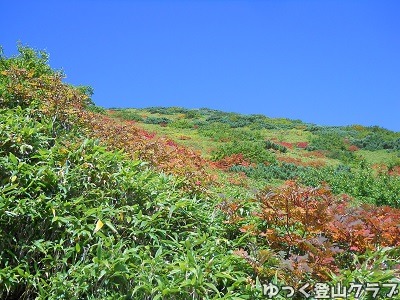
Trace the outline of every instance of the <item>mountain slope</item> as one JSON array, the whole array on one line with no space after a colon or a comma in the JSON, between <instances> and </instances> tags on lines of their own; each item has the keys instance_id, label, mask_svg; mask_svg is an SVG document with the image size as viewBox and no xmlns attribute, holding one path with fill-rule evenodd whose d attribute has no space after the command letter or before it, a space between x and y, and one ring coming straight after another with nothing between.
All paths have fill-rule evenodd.
<instances>
[{"instance_id":1,"label":"mountain slope","mask_svg":"<svg viewBox=\"0 0 400 300\"><path fill-rule=\"evenodd\" d=\"M211 125L204 125L202 112L180 110L186 117L176 120L177 124L164 127L168 122L162 114L146 122L162 124L149 127L144 124L120 119L127 117L114 112L109 116L91 102L89 87L74 87L63 83L61 74L48 67L46 54L21 46L18 57L0 58L0 298L6 299L263 299L263 284L290 285L297 289L306 283L313 285L321 280L329 284L357 282L399 283L399 268L398 263L400 210L390 207L365 204L354 206L355 201L397 205L398 177L389 170L380 175L351 157L348 166L344 165L348 149L339 149L346 155L333 159L324 152L304 149L304 129L291 127L304 126L300 121L271 120L279 129L290 128L290 141L299 143L292 147L278 135L275 140L268 128L251 128L252 122L240 128L241 118L220 122L216 115ZM320 179L327 181L330 170L336 171L332 178L343 176L346 180L338 181L338 189L349 177L358 190L356 196L334 195ZM315 155L328 166L301 166ZM290 163L282 161L309 152L310 158ZM385 133L391 147L397 147L392 133ZM304 179L313 180L311 188L300 184L304 172ZM295 171L297 181L282 182ZM373 196L365 197L371 190L366 181L377 192ZM382 184L386 186L387 195L381 198ZM192 140L194 149L181 145ZM156 135L147 129L162 129ZM255 116L256 121L266 117ZM273 298L286 298L281 294Z\"/></svg>"},{"instance_id":2,"label":"mountain slope","mask_svg":"<svg viewBox=\"0 0 400 300\"><path fill-rule=\"evenodd\" d=\"M305 185L317 186L325 182L330 186L335 194L345 193L354 198L355 201L400 207L400 133L390 131L377 127L348 126L344 127L333 127L319 126L286 119L273 119L260 115L243 115L207 109L192 110L175 107L168 108L155 107L144 109L116 109L108 111L111 116L131 121L137 126L174 140L174 142L201 152L204 158L214 161L213 165L228 172L232 176L243 173L247 176L242 180L243 184L260 186L260 182L264 184L282 184L284 180L296 179ZM250 178L254 180L250 183L245 180Z\"/></svg>"}]
</instances>

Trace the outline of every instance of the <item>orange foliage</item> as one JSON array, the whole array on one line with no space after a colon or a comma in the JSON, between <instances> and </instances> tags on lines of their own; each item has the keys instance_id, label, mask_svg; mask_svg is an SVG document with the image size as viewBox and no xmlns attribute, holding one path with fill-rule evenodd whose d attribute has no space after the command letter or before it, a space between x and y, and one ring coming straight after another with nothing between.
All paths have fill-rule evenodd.
<instances>
[{"instance_id":1,"label":"orange foliage","mask_svg":"<svg viewBox=\"0 0 400 300\"><path fill-rule=\"evenodd\" d=\"M322 150L313 150L315 151L311 151L303 153L302 156L306 157L315 158L326 158L326 156Z\"/></svg>"},{"instance_id":2,"label":"orange foliage","mask_svg":"<svg viewBox=\"0 0 400 300\"><path fill-rule=\"evenodd\" d=\"M368 249L374 250L383 246L400 246L400 226L400 210L385 206L377 207L370 205L364 205L356 207L350 206L350 198L344 194L341 199L333 196L330 190L325 187L318 188L302 187L293 181L289 181L283 186L278 188L266 189L258 194L257 199L261 205L261 209L252 213L258 221L240 219L241 227L238 232L249 233L258 238L260 244L267 244L270 249L275 250L281 261L279 276L288 282L295 285L310 276L318 280L327 280L330 271L336 272L346 265L345 259L339 253L362 253ZM240 250L235 253L248 261L258 276L268 274L253 256L251 260L246 251ZM229 223L235 223L238 217L236 213L228 213L223 206L222 211L227 213Z\"/></svg>"},{"instance_id":3,"label":"orange foliage","mask_svg":"<svg viewBox=\"0 0 400 300\"><path fill-rule=\"evenodd\" d=\"M89 111L85 108L90 102L90 98L78 89L63 83L61 74L42 74L36 77L34 72L13 67L3 73L8 81L7 92L14 95L14 105L29 106L34 107L44 114L51 117L55 123L67 130L78 124L81 129L85 131L88 136L99 139L103 142L112 150L118 150L122 149L132 158L145 160L155 167L167 173L185 177L187 188L193 191L204 190L205 184L210 183L211 179L205 168L208 164L207 160L202 159L199 153L178 145L171 140L163 138L156 138L155 134L136 127L134 122L114 119L99 113Z\"/></svg>"},{"instance_id":4,"label":"orange foliage","mask_svg":"<svg viewBox=\"0 0 400 300\"><path fill-rule=\"evenodd\" d=\"M282 155L281 155L277 157L278 161L294 164L300 166L308 166L312 167L317 168L325 166L325 161L317 159L308 161L304 161L298 158L291 157Z\"/></svg>"},{"instance_id":5,"label":"orange foliage","mask_svg":"<svg viewBox=\"0 0 400 300\"><path fill-rule=\"evenodd\" d=\"M387 165L383 164L373 164L372 167L374 170L381 174L387 174L391 176L400 176L400 166L393 166L389 168Z\"/></svg>"},{"instance_id":6,"label":"orange foliage","mask_svg":"<svg viewBox=\"0 0 400 300\"><path fill-rule=\"evenodd\" d=\"M243 156L244 155L240 153L238 154L233 154L215 162L212 164L216 167L223 170L227 170L231 167L235 165L248 166L252 165L251 164L250 162L246 160Z\"/></svg>"},{"instance_id":7,"label":"orange foliage","mask_svg":"<svg viewBox=\"0 0 400 300\"><path fill-rule=\"evenodd\" d=\"M151 133L120 120L113 119L106 116L85 111L81 111L81 118L85 123L87 128L91 129L89 134L104 141L109 145L111 149L123 149L133 158L138 158L151 163L154 166L167 173L185 177L191 189L198 190L206 184L211 182L211 179L205 168L207 167L208 163L205 159L201 158L200 154L185 147L179 145L172 140L162 137L156 137L154 133Z\"/></svg>"},{"instance_id":8,"label":"orange foliage","mask_svg":"<svg viewBox=\"0 0 400 300\"><path fill-rule=\"evenodd\" d=\"M350 145L348 148L349 151L354 152L359 150L359 148L358 147L354 145Z\"/></svg>"},{"instance_id":9,"label":"orange foliage","mask_svg":"<svg viewBox=\"0 0 400 300\"><path fill-rule=\"evenodd\" d=\"M237 173L229 173L229 175L228 182L234 185L246 187L248 186L247 181L247 177L245 173L243 172L239 172Z\"/></svg>"},{"instance_id":10,"label":"orange foliage","mask_svg":"<svg viewBox=\"0 0 400 300\"><path fill-rule=\"evenodd\" d=\"M304 149L308 147L308 142L299 142L295 145L299 148L300 148Z\"/></svg>"},{"instance_id":11,"label":"orange foliage","mask_svg":"<svg viewBox=\"0 0 400 300\"><path fill-rule=\"evenodd\" d=\"M389 175L396 176L400 176L400 166L395 166L389 170L388 173Z\"/></svg>"},{"instance_id":12,"label":"orange foliage","mask_svg":"<svg viewBox=\"0 0 400 300\"><path fill-rule=\"evenodd\" d=\"M398 238L400 235L400 210L385 206L378 207L369 205L365 205L354 207L350 207L347 205L342 204L335 207L335 214L333 220L326 226L329 228L331 237L336 241L350 245L350 250L362 252L369 248L373 250L380 246L399 246L400 242Z\"/></svg>"},{"instance_id":13,"label":"orange foliage","mask_svg":"<svg viewBox=\"0 0 400 300\"><path fill-rule=\"evenodd\" d=\"M279 145L280 145L289 149L293 149L293 143L287 142L280 141L282 142L276 141L278 142L274 142Z\"/></svg>"}]
</instances>

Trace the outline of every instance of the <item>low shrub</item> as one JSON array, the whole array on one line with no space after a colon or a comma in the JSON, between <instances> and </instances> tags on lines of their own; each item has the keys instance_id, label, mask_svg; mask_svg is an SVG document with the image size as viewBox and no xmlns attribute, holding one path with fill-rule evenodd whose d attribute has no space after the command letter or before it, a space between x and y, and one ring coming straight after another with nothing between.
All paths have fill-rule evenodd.
<instances>
[{"instance_id":1,"label":"low shrub","mask_svg":"<svg viewBox=\"0 0 400 300\"><path fill-rule=\"evenodd\" d=\"M272 163L276 161L274 154L265 149L265 144L261 142L254 142L250 143L246 142L229 142L231 143L226 143L222 145L216 150L213 152L212 159L215 160L220 160L226 157L236 154L242 154L244 158L252 163L258 163L262 164L267 163Z\"/></svg>"},{"instance_id":2,"label":"low shrub","mask_svg":"<svg viewBox=\"0 0 400 300\"><path fill-rule=\"evenodd\" d=\"M275 143L269 140L267 140L265 141L266 149L272 149L280 152L285 153L287 152L287 148L284 146L280 144Z\"/></svg>"},{"instance_id":3,"label":"low shrub","mask_svg":"<svg viewBox=\"0 0 400 300\"><path fill-rule=\"evenodd\" d=\"M359 267L359 263L365 263L369 259L371 252L386 247L398 247L400 243L396 237L400 234L400 229L397 225L400 221L400 210L387 207L378 208L368 205L353 207L346 196L339 198L332 195L328 188L324 186L315 188L301 186L293 181L289 181L283 186L275 188L266 188L258 193L255 201L260 205L249 208L238 205L227 205L221 206L221 210L226 213L227 222L233 228L237 227L237 235L249 235L254 237L252 246L238 249L235 254L241 257L252 267L254 275L263 283L282 281L298 288L305 283L312 284L317 282L326 281L334 276L340 276L341 270L355 270ZM392 251L391 255L386 251L387 262L374 275L378 278L392 280L396 279L396 251Z\"/></svg>"},{"instance_id":4,"label":"low shrub","mask_svg":"<svg viewBox=\"0 0 400 300\"><path fill-rule=\"evenodd\" d=\"M148 117L142 121L145 123L150 124L155 124L159 125L163 124L167 124L171 123L171 120L167 118L163 117Z\"/></svg>"}]
</instances>

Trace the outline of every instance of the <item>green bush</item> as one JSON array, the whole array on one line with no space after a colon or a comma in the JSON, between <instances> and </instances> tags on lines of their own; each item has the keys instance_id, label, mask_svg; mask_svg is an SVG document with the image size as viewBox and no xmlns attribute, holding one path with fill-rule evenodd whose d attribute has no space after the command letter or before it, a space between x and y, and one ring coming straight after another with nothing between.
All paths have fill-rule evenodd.
<instances>
[{"instance_id":1,"label":"green bush","mask_svg":"<svg viewBox=\"0 0 400 300\"><path fill-rule=\"evenodd\" d=\"M311 151L318 150L346 150L346 145L344 141L344 137L341 135L337 133L333 132L324 132L326 133L321 133L316 136L317 137L312 138L307 149Z\"/></svg>"},{"instance_id":2,"label":"green bush","mask_svg":"<svg viewBox=\"0 0 400 300\"><path fill-rule=\"evenodd\" d=\"M170 123L170 127L176 128L179 129L193 129L193 123L190 121L186 119L182 119L178 120L175 120Z\"/></svg>"},{"instance_id":3,"label":"green bush","mask_svg":"<svg viewBox=\"0 0 400 300\"><path fill-rule=\"evenodd\" d=\"M287 152L287 148L286 147L275 143L269 140L266 140L265 145L266 143L266 148L269 149L273 149L279 151L283 153L286 153Z\"/></svg>"},{"instance_id":4,"label":"green bush","mask_svg":"<svg viewBox=\"0 0 400 300\"><path fill-rule=\"evenodd\" d=\"M201 115L199 111L197 110L189 110L185 112L185 118L188 119L197 119L201 117Z\"/></svg>"},{"instance_id":5,"label":"green bush","mask_svg":"<svg viewBox=\"0 0 400 300\"><path fill-rule=\"evenodd\" d=\"M363 149L372 151L384 149L387 150L391 150L393 151L400 150L400 138L394 139L385 139L383 136L376 133L372 133L374 134L370 134L364 138L360 139L354 139L353 138L352 143L358 147Z\"/></svg>"},{"instance_id":6,"label":"green bush","mask_svg":"<svg viewBox=\"0 0 400 300\"><path fill-rule=\"evenodd\" d=\"M222 123L207 123L207 124L195 122L194 125L200 125L198 131L200 135L206 137L210 138L215 141L219 142L236 141L249 141L253 142L255 141L259 142L264 138L259 132L246 128L230 128L228 124Z\"/></svg>"},{"instance_id":7,"label":"green bush","mask_svg":"<svg viewBox=\"0 0 400 300\"><path fill-rule=\"evenodd\" d=\"M109 152L92 140L63 144L58 142L50 148L44 133L37 133L38 144L36 151L18 153L19 157L12 153L16 148L4 143L1 148L0 231L2 238L0 249L0 298L31 298L36 297L50 299L113 298L128 297L139 299L162 297L166 299L189 299L195 294L197 299L209 299L239 292L237 285L244 280L243 274L233 264L233 258L228 255L228 243L219 240L219 221L209 212L213 210L213 204L199 199L184 198L179 190L172 189L177 185L174 178L157 174L145 169L140 161L130 161L120 152Z\"/></svg>"},{"instance_id":8,"label":"green bush","mask_svg":"<svg viewBox=\"0 0 400 300\"><path fill-rule=\"evenodd\" d=\"M143 119L137 112L127 109L114 109L113 111L116 117L122 118L122 119L130 121L136 121L140 122L144 120Z\"/></svg>"},{"instance_id":9,"label":"green bush","mask_svg":"<svg viewBox=\"0 0 400 300\"><path fill-rule=\"evenodd\" d=\"M149 124L168 124L172 121L170 119L163 117L148 117L142 122Z\"/></svg>"}]
</instances>

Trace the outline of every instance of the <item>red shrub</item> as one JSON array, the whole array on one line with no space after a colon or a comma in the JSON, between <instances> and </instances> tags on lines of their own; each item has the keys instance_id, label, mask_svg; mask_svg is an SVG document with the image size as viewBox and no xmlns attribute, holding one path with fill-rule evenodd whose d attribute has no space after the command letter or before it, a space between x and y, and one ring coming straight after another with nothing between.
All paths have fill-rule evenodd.
<instances>
[{"instance_id":1,"label":"red shrub","mask_svg":"<svg viewBox=\"0 0 400 300\"><path fill-rule=\"evenodd\" d=\"M212 164L216 167L223 170L227 170L231 167L235 165L248 166L252 165L251 164L250 162L245 159L244 160L243 154L239 153L240 154L233 154L215 162Z\"/></svg>"},{"instance_id":2,"label":"red shrub","mask_svg":"<svg viewBox=\"0 0 400 300\"><path fill-rule=\"evenodd\" d=\"M326 156L322 150L316 150L314 151L305 152L301 155L305 157L318 158L326 158Z\"/></svg>"},{"instance_id":3,"label":"red shrub","mask_svg":"<svg viewBox=\"0 0 400 300\"><path fill-rule=\"evenodd\" d=\"M358 147L354 145L350 145L348 148L349 151L354 152L359 150L359 148Z\"/></svg>"},{"instance_id":4,"label":"red shrub","mask_svg":"<svg viewBox=\"0 0 400 300\"><path fill-rule=\"evenodd\" d=\"M299 142L295 145L299 148L304 149L308 147L308 142Z\"/></svg>"},{"instance_id":5,"label":"red shrub","mask_svg":"<svg viewBox=\"0 0 400 300\"><path fill-rule=\"evenodd\" d=\"M274 142L289 149L292 149L293 147L293 143L287 142Z\"/></svg>"},{"instance_id":6,"label":"red shrub","mask_svg":"<svg viewBox=\"0 0 400 300\"><path fill-rule=\"evenodd\" d=\"M354 207L350 205L349 196L343 195L341 199L333 196L328 188L324 187L318 188L302 187L295 182L289 181L282 187L266 189L258 194L257 199L261 205L261 210L243 214L256 216L256 221L249 219L250 223L241 218L239 232L250 234L256 237L260 248L265 248L264 244L275 251L275 257L280 259L281 263L275 271L278 275L289 283L296 285L304 279L311 277L317 280L327 280L331 271L336 272L347 265L346 257L338 254L343 253L362 253L368 249L374 250L378 247L391 246L400 246L400 226L400 210L388 207L378 207L370 205L365 205ZM270 272L263 267L263 263L259 258L261 250L254 253L252 258L242 249L235 253L242 257L252 266L254 271L262 280L269 280ZM240 217L236 214L227 214L228 218L235 217L228 222L232 222Z\"/></svg>"}]
</instances>

